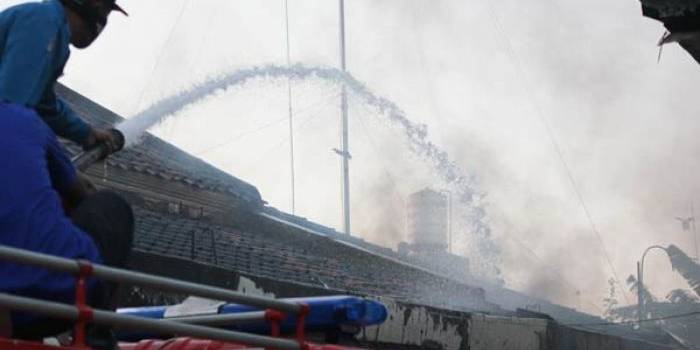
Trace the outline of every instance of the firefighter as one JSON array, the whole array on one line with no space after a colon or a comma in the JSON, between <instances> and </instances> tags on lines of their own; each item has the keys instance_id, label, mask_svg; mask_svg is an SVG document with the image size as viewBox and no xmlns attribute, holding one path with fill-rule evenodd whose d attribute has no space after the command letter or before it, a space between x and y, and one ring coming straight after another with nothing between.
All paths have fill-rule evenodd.
<instances>
[{"instance_id":1,"label":"firefighter","mask_svg":"<svg viewBox=\"0 0 700 350\"><path fill-rule=\"evenodd\" d=\"M94 186L76 171L56 135L69 139L88 149L99 144L115 150L118 142L109 131L87 125L54 92L54 84L61 75L70 54L69 44L79 49L89 47L105 28L109 14L114 10L126 14L113 0L47 0L13 6L0 13L0 244L73 259L82 259L123 268L131 247L134 225L133 213L128 203L114 192L94 191ZM74 298L74 278L67 275L0 261L0 291L70 303ZM70 325L63 321L46 319L20 313L11 313L12 337L27 339L39 339L68 329ZM90 300L95 307L110 308L115 286L95 281L89 281ZM115 345L110 334L106 342L102 336L92 337L95 348L111 350ZM70 217L66 213L64 206L70 207Z\"/></svg>"}]
</instances>

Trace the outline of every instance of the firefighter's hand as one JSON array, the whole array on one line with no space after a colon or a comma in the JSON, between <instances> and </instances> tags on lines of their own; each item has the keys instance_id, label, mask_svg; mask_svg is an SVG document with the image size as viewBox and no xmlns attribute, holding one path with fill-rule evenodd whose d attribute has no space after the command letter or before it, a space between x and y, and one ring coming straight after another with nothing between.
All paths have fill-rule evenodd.
<instances>
[{"instance_id":1,"label":"firefighter's hand","mask_svg":"<svg viewBox=\"0 0 700 350\"><path fill-rule=\"evenodd\" d=\"M68 192L63 195L64 199L66 203L70 208L74 208L78 206L86 197L96 192L97 190L95 186L84 173L77 172L75 181L71 187Z\"/></svg>"},{"instance_id":2,"label":"firefighter's hand","mask_svg":"<svg viewBox=\"0 0 700 350\"><path fill-rule=\"evenodd\" d=\"M92 128L86 140L83 145L83 150L88 150L93 148L99 145L105 145L108 149L108 154L111 154L119 149L119 141L113 132L107 129L96 128Z\"/></svg>"}]
</instances>

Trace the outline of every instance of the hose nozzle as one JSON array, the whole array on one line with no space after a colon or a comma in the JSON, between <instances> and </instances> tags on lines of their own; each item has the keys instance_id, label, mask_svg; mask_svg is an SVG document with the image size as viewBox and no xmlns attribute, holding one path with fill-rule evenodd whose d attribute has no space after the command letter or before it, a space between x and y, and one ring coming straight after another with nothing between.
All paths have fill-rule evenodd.
<instances>
[{"instance_id":1,"label":"hose nozzle","mask_svg":"<svg viewBox=\"0 0 700 350\"><path fill-rule=\"evenodd\" d=\"M114 139L117 140L117 149L111 150L103 143L98 144L89 150L85 151L72 159L74 165L79 171L84 171L93 164L108 157L109 155L122 150L125 144L125 137L119 130L115 129L108 130L114 135Z\"/></svg>"}]
</instances>

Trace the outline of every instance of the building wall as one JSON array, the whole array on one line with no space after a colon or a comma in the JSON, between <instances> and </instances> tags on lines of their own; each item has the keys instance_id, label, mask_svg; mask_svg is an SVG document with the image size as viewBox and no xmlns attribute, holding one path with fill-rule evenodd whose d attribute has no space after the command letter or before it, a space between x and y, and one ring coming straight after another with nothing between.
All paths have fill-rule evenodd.
<instances>
[{"instance_id":1,"label":"building wall","mask_svg":"<svg viewBox=\"0 0 700 350\"><path fill-rule=\"evenodd\" d=\"M657 344L653 344L642 340L619 338L589 331L559 326L552 326L548 334L548 339L549 349L589 349L612 350L641 350L684 349L680 345L672 346L671 345L665 346Z\"/></svg>"},{"instance_id":2,"label":"building wall","mask_svg":"<svg viewBox=\"0 0 700 350\"><path fill-rule=\"evenodd\" d=\"M529 319L510 317L496 317L484 315L473 314L469 322L469 350L489 350L493 349L512 350L541 350L548 349L546 342L546 337L548 326L548 321L540 319Z\"/></svg>"},{"instance_id":3,"label":"building wall","mask_svg":"<svg viewBox=\"0 0 700 350\"><path fill-rule=\"evenodd\" d=\"M367 327L357 338L368 345L377 344L397 344L418 349L433 349L456 350L469 349L467 339L468 314L416 305L401 303L388 298L378 298L377 300L385 304L389 312L389 316L386 322L382 325Z\"/></svg>"}]
</instances>

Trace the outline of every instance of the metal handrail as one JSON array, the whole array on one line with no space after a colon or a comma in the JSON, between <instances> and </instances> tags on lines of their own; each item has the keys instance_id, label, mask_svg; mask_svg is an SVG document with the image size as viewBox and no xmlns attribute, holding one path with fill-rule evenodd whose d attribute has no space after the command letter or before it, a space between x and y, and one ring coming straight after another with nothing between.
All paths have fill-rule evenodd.
<instances>
[{"instance_id":1,"label":"metal handrail","mask_svg":"<svg viewBox=\"0 0 700 350\"><path fill-rule=\"evenodd\" d=\"M91 322L126 329L130 329L155 333L168 336L175 334L227 342L240 343L256 346L269 347L288 350L299 350L305 348L304 344L297 341L226 330L165 320L156 320L120 314L108 311L92 309ZM0 307L44 315L50 317L72 320L80 319L81 310L77 307L65 304L0 293Z\"/></svg>"},{"instance_id":2,"label":"metal handrail","mask_svg":"<svg viewBox=\"0 0 700 350\"><path fill-rule=\"evenodd\" d=\"M262 297L247 295L216 287L177 280L175 279L157 276L104 266L97 264L92 264L92 276L112 282L135 284L178 293L193 295L216 300L253 306L264 309L268 308L295 314L305 313L305 306L300 304ZM24 250L0 245L0 259L17 263L32 265L71 274L79 274L82 262L74 260Z\"/></svg>"},{"instance_id":3,"label":"metal handrail","mask_svg":"<svg viewBox=\"0 0 700 350\"><path fill-rule=\"evenodd\" d=\"M304 320L309 310L307 305L268 298L252 296L215 287L109 267L80 260L73 260L11 247L0 245L0 260L35 266L57 271L76 275L76 305L71 305L13 295L0 292L0 308L20 311L76 321L76 337L73 344L84 345L84 326L87 322L168 335L174 334L250 345L292 350L309 348L304 339ZM222 317L184 317L178 320L156 320L117 313L109 311L93 309L85 304L85 280L89 276L113 282L137 284L165 290L262 308L267 310L250 312ZM267 320L272 328L272 337L207 327L193 323L220 324L223 320L235 322L249 322L255 320ZM284 315L283 311L297 315L296 340L279 339L279 323Z\"/></svg>"},{"instance_id":4,"label":"metal handrail","mask_svg":"<svg viewBox=\"0 0 700 350\"><path fill-rule=\"evenodd\" d=\"M200 315L196 316L170 317L161 320L183 323L212 326L225 326L235 324L240 324L261 321L266 319L266 311L255 311L251 312L217 315Z\"/></svg>"}]
</instances>

